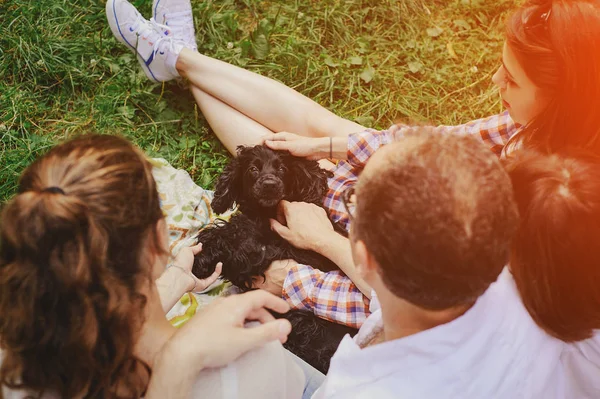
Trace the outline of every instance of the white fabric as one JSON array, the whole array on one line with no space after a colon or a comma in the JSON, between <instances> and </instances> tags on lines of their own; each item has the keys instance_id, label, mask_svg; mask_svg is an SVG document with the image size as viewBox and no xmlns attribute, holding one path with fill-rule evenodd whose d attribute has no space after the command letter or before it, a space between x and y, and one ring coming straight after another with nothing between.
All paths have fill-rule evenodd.
<instances>
[{"instance_id":1,"label":"white fabric","mask_svg":"<svg viewBox=\"0 0 600 399\"><path fill-rule=\"evenodd\" d=\"M314 395L313 399L332 398L400 398L407 399L450 398L471 399L494 398L502 399L529 398L573 398L565 395L565 380L560 358L564 343L550 337L537 327L522 304L510 274L506 269L499 278L476 303L470 310L454 321L401 339L382 343L361 349L360 344L382 325L381 309L375 311L367 320L353 341L348 335L342 341L331 362L329 373L323 385Z\"/></svg>"},{"instance_id":2,"label":"white fabric","mask_svg":"<svg viewBox=\"0 0 600 399\"><path fill-rule=\"evenodd\" d=\"M191 398L232 399L300 399L304 390L305 378L302 370L279 342L273 342L247 353L226 367L217 369L206 369L200 375L193 389ZM4 387L2 391L5 399L24 399L29 396L25 391L11 391ZM45 394L42 399L57 399L57 395ZM177 391L178 387L174 385L172 390Z\"/></svg>"},{"instance_id":3,"label":"white fabric","mask_svg":"<svg viewBox=\"0 0 600 399\"><path fill-rule=\"evenodd\" d=\"M579 399L595 399L600 398L600 330L597 330L592 338L571 344L566 345L561 357L561 362L566 378L567 383L566 388L568 393L567 397Z\"/></svg>"},{"instance_id":4,"label":"white fabric","mask_svg":"<svg viewBox=\"0 0 600 399\"><path fill-rule=\"evenodd\" d=\"M235 362L224 368L203 371L193 390L192 398L239 399L301 399L305 381L304 373L278 342L274 342L263 347L247 353Z\"/></svg>"},{"instance_id":5,"label":"white fabric","mask_svg":"<svg viewBox=\"0 0 600 399\"><path fill-rule=\"evenodd\" d=\"M198 232L218 217L227 219L232 215L229 211L222 215L214 214L210 206L214 193L199 187L185 170L173 168L165 159L155 158L150 160L153 166L152 173L158 189L161 207L168 227L169 237L169 250L174 258L182 248L196 245ZM198 312L201 312L204 307L219 297L236 294L240 291L229 282L219 279L201 293L186 293L176 305L168 312L167 317L173 326L179 327L183 325Z\"/></svg>"}]
</instances>

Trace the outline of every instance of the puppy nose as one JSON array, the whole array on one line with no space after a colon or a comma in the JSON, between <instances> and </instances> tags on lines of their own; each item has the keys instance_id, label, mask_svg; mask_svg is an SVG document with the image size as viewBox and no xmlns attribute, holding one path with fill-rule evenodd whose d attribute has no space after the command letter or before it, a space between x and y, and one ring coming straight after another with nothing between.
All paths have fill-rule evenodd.
<instances>
[{"instance_id":1,"label":"puppy nose","mask_svg":"<svg viewBox=\"0 0 600 399\"><path fill-rule=\"evenodd\" d=\"M263 182L263 189L267 190L268 191L273 191L277 189L278 185L277 181L272 180L268 180Z\"/></svg>"}]
</instances>

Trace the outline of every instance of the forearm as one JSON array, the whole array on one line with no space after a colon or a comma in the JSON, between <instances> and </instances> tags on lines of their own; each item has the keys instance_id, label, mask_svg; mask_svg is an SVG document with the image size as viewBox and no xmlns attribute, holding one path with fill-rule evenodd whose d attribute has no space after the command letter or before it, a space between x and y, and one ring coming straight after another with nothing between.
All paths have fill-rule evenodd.
<instances>
[{"instance_id":1,"label":"forearm","mask_svg":"<svg viewBox=\"0 0 600 399\"><path fill-rule=\"evenodd\" d=\"M193 279L178 267L171 267L166 269L160 277L155 281L163 309L166 314L181 298L184 294L192 289L194 285Z\"/></svg>"},{"instance_id":2,"label":"forearm","mask_svg":"<svg viewBox=\"0 0 600 399\"><path fill-rule=\"evenodd\" d=\"M182 360L167 353L159 355L155 361L150 381L144 399L186 399L191 397L192 391L202 366L197 363L190 367L182 362Z\"/></svg>"},{"instance_id":3,"label":"forearm","mask_svg":"<svg viewBox=\"0 0 600 399\"><path fill-rule=\"evenodd\" d=\"M466 135L472 135L481 139L483 143L487 146L500 157L504 147L512 136L516 134L521 128L510 117L507 111L504 113L472 121L465 124L452 126L444 125L434 126L409 126L401 124L392 126L388 131L393 136L395 141L402 140L407 134L418 134L422 131L430 131L441 134Z\"/></svg>"},{"instance_id":4,"label":"forearm","mask_svg":"<svg viewBox=\"0 0 600 399\"><path fill-rule=\"evenodd\" d=\"M329 259L339 267L352 281L356 286L367 298L371 299L371 292L372 288L361 278L356 269L352 255L350 240L337 233L332 232L326 239L322 240L315 246L314 250Z\"/></svg>"},{"instance_id":5,"label":"forearm","mask_svg":"<svg viewBox=\"0 0 600 399\"><path fill-rule=\"evenodd\" d=\"M348 156L348 136L342 137L329 137L315 138L315 146L314 151L315 157L322 159L328 159L347 160Z\"/></svg>"},{"instance_id":6,"label":"forearm","mask_svg":"<svg viewBox=\"0 0 600 399\"><path fill-rule=\"evenodd\" d=\"M296 265L290 269L283 284L282 296L293 309L304 309L312 311L316 315L327 320L355 328L360 328L370 313L369 308L370 301L347 276L340 271L324 272L305 265Z\"/></svg>"}]
</instances>

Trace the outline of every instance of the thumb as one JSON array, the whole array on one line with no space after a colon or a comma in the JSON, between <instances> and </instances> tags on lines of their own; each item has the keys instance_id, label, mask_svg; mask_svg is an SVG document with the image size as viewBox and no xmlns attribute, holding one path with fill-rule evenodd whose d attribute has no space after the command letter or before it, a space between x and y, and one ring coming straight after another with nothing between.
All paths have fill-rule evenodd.
<instances>
[{"instance_id":1,"label":"thumb","mask_svg":"<svg viewBox=\"0 0 600 399\"><path fill-rule=\"evenodd\" d=\"M281 200L278 204L277 208L276 209L276 216L275 220L276 220L281 224L285 226L286 224L287 226L287 215L288 211L287 210L289 206L289 202L285 200Z\"/></svg>"},{"instance_id":2,"label":"thumb","mask_svg":"<svg viewBox=\"0 0 600 399\"><path fill-rule=\"evenodd\" d=\"M199 254L202 251L203 245L200 241L197 245L191 247L192 253L195 255Z\"/></svg>"},{"instance_id":3,"label":"thumb","mask_svg":"<svg viewBox=\"0 0 600 399\"><path fill-rule=\"evenodd\" d=\"M270 219L270 221L271 229L281 237L287 241L290 235L290 229L274 219Z\"/></svg>"},{"instance_id":4,"label":"thumb","mask_svg":"<svg viewBox=\"0 0 600 399\"><path fill-rule=\"evenodd\" d=\"M215 282L219 277L222 271L222 263L220 262L216 265L214 273L210 276L204 279L199 279L192 274L190 274L194 279L195 283L194 292L199 292L203 291Z\"/></svg>"}]
</instances>

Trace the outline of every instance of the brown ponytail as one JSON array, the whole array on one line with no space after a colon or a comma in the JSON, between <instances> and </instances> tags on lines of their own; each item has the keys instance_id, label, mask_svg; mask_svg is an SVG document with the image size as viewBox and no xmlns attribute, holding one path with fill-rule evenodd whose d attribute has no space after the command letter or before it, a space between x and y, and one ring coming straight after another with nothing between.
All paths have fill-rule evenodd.
<instances>
[{"instance_id":1,"label":"brown ponytail","mask_svg":"<svg viewBox=\"0 0 600 399\"><path fill-rule=\"evenodd\" d=\"M600 247L598 243L600 235L600 162L595 155L571 151L566 155L543 155L532 151L518 153L506 162L506 168L511 178L521 218L511 251L510 266L524 304L537 324L550 334L564 341L576 341L591 337L594 329L600 329Z\"/></svg>"},{"instance_id":2,"label":"brown ponytail","mask_svg":"<svg viewBox=\"0 0 600 399\"><path fill-rule=\"evenodd\" d=\"M138 372L148 368L132 354L147 298L139 293L139 286L151 280L150 267L141 260L149 236L154 249L159 247L155 226L162 217L157 193L150 166L141 153L125 140L117 137L91 135L73 140L55 148L28 168L21 177L18 195L2 209L0 232L0 345L3 350L3 360L0 369L0 384L15 389L24 389L37 394L52 392L63 397L115 397L119 391L135 397L142 395L145 383Z\"/></svg>"}]
</instances>

